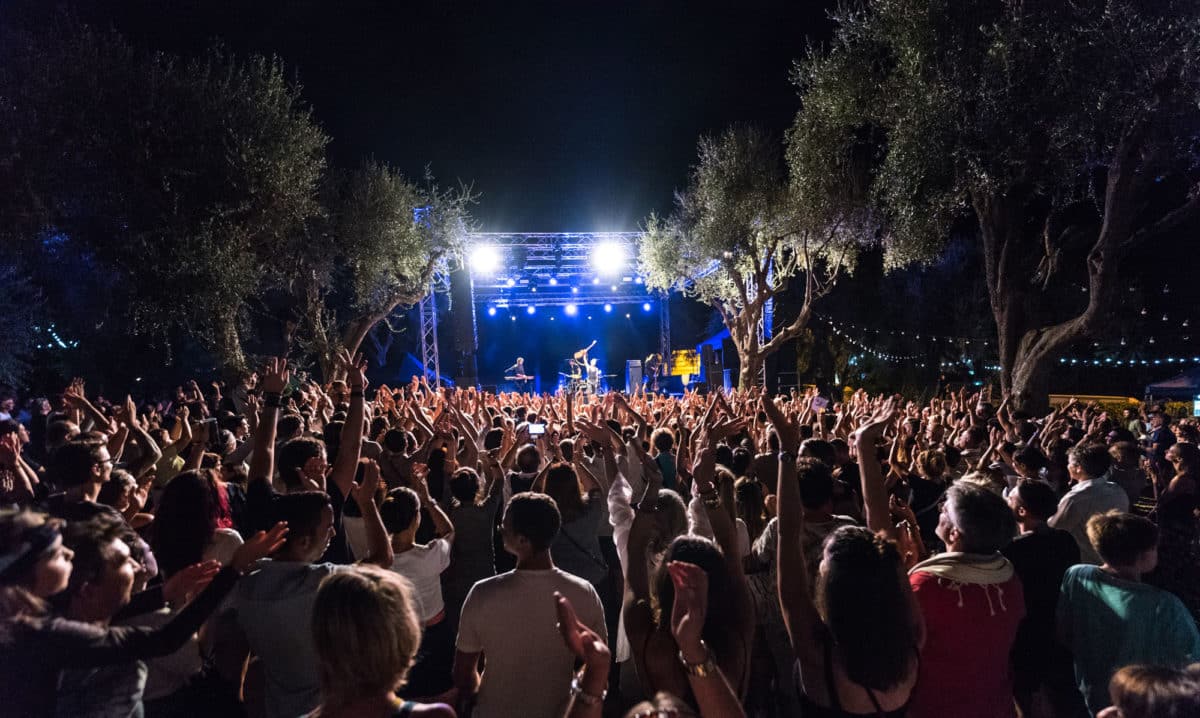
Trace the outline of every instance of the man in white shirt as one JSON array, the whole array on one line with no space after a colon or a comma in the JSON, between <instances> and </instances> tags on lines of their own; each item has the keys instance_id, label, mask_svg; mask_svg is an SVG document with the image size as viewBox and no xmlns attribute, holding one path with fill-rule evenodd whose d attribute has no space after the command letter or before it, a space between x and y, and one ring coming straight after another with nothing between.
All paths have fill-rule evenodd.
<instances>
[{"instance_id":1,"label":"man in white shirt","mask_svg":"<svg viewBox=\"0 0 1200 718\"><path fill-rule=\"evenodd\" d=\"M1105 445L1092 443L1077 445L1070 450L1068 456L1068 473L1074 485L1060 500L1056 514L1047 521L1051 527L1067 531L1072 535L1080 549L1081 561L1088 564L1099 565L1104 562L1092 546L1087 534L1087 523L1092 516L1114 510L1126 513L1129 509L1129 498L1123 488L1107 480L1106 475L1111 465L1111 458Z\"/></svg>"},{"instance_id":2,"label":"man in white shirt","mask_svg":"<svg viewBox=\"0 0 1200 718\"><path fill-rule=\"evenodd\" d=\"M566 648L557 629L555 592L563 594L575 607L580 619L592 630L607 640L602 602L591 584L556 568L548 551L560 528L561 517L553 499L544 494L525 492L514 495L507 504L501 530L505 549L516 557L516 569L476 583L468 594L461 613L454 669L455 683L464 702L476 696L474 718L501 718L512 716L527 718L560 718L570 695L574 655ZM481 678L478 668L481 654L486 657L486 667Z\"/></svg>"}]
</instances>

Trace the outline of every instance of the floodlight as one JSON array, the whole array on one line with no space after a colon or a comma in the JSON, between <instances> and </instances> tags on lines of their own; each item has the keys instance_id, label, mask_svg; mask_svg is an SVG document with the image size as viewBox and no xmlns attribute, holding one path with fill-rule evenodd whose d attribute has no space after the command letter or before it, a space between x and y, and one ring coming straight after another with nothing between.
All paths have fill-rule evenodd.
<instances>
[{"instance_id":1,"label":"floodlight","mask_svg":"<svg viewBox=\"0 0 1200 718\"><path fill-rule=\"evenodd\" d=\"M549 284L552 286L557 286L558 282L557 278L553 277L552 276L549 280Z\"/></svg>"},{"instance_id":2,"label":"floodlight","mask_svg":"<svg viewBox=\"0 0 1200 718\"><path fill-rule=\"evenodd\" d=\"M473 272L480 275L485 276L495 274L500 269L502 262L502 258L500 253L496 246L492 245L478 245L472 251L470 257L470 265Z\"/></svg>"},{"instance_id":3,"label":"floodlight","mask_svg":"<svg viewBox=\"0 0 1200 718\"><path fill-rule=\"evenodd\" d=\"M514 278L508 278L506 282L506 286L511 287L515 286L516 282Z\"/></svg>"},{"instance_id":4,"label":"floodlight","mask_svg":"<svg viewBox=\"0 0 1200 718\"><path fill-rule=\"evenodd\" d=\"M577 313L577 304L567 304L565 307L565 311L566 315L571 316L575 316Z\"/></svg>"},{"instance_id":5,"label":"floodlight","mask_svg":"<svg viewBox=\"0 0 1200 718\"><path fill-rule=\"evenodd\" d=\"M651 309L651 304L647 302L643 303L642 307L644 311L649 312Z\"/></svg>"},{"instance_id":6,"label":"floodlight","mask_svg":"<svg viewBox=\"0 0 1200 718\"><path fill-rule=\"evenodd\" d=\"M611 313L612 309L612 305L610 304L605 304L603 308L606 313Z\"/></svg>"},{"instance_id":7,"label":"floodlight","mask_svg":"<svg viewBox=\"0 0 1200 718\"><path fill-rule=\"evenodd\" d=\"M627 254L624 246L616 242L606 241L596 245L592 253L592 265L598 274L609 276L619 274L626 264Z\"/></svg>"},{"instance_id":8,"label":"floodlight","mask_svg":"<svg viewBox=\"0 0 1200 718\"><path fill-rule=\"evenodd\" d=\"M526 312L531 315L535 314L536 310L535 306L530 305L526 308Z\"/></svg>"},{"instance_id":9,"label":"floodlight","mask_svg":"<svg viewBox=\"0 0 1200 718\"><path fill-rule=\"evenodd\" d=\"M491 316L495 316L496 314L496 308L494 307L489 307L487 311L488 315Z\"/></svg>"}]
</instances>

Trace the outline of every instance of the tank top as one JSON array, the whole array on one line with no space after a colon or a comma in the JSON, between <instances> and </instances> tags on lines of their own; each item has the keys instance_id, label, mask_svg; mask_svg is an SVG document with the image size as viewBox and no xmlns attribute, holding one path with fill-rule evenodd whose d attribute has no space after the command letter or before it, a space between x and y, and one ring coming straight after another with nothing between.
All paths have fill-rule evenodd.
<instances>
[{"instance_id":1,"label":"tank top","mask_svg":"<svg viewBox=\"0 0 1200 718\"><path fill-rule=\"evenodd\" d=\"M811 700L802 688L798 662L794 668L794 679L802 710L802 715L806 718L862 718L866 716L877 718L904 718L907 712L908 702L893 711L884 711L871 688L863 687L875 709L875 713L855 713L844 710L841 706L834 678L832 655L832 648L829 641L824 641L825 661L825 679L828 695L833 705L829 707L820 705Z\"/></svg>"}]
</instances>

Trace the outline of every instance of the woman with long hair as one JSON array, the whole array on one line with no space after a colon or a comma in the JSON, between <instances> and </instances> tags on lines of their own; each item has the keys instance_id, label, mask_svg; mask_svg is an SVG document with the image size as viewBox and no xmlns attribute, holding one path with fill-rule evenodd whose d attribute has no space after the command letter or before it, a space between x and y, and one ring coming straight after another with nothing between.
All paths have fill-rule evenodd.
<instances>
[{"instance_id":1,"label":"woman with long hair","mask_svg":"<svg viewBox=\"0 0 1200 718\"><path fill-rule=\"evenodd\" d=\"M544 492L553 498L559 509L562 519L560 531L551 546L551 555L556 566L590 582L604 596L602 589L610 568L603 558L599 541L600 522L604 519L604 492L597 478L581 462L581 453L576 453L573 464L562 462L552 464L545 473Z\"/></svg>"},{"instance_id":2,"label":"woman with long hair","mask_svg":"<svg viewBox=\"0 0 1200 718\"><path fill-rule=\"evenodd\" d=\"M721 496L714 484L715 466L715 446L724 436L718 427L706 427L709 444L700 452L692 473L716 541L690 535L677 537L670 543L653 577L636 557L644 555L656 527L654 516L657 499L650 491L638 506L629 539L630 561L624 610L625 627L644 692L649 695L664 689L696 705L688 680L689 673L704 671L710 666L719 666L739 698L746 696L755 617L737 544L737 532L731 513L723 508ZM671 574L668 567L673 561L696 565L706 574L708 610L701 634L705 655L694 665L679 662L680 647L669 630L675 595ZM653 461L645 466L652 489L661 486L661 477Z\"/></svg>"},{"instance_id":3,"label":"woman with long hair","mask_svg":"<svg viewBox=\"0 0 1200 718\"><path fill-rule=\"evenodd\" d=\"M1174 469L1174 473L1167 485L1166 489L1160 497L1160 503L1169 501L1175 497L1184 496L1195 497L1200 491L1200 448L1193 444L1183 442L1179 442L1172 445L1166 452L1165 457Z\"/></svg>"},{"instance_id":4,"label":"woman with long hair","mask_svg":"<svg viewBox=\"0 0 1200 718\"><path fill-rule=\"evenodd\" d=\"M164 488L155 513L155 521L151 528L151 543L161 571L168 577L183 568L203 560L216 560L225 566L243 539L232 527L232 520L227 498L222 493L219 481L212 469L199 469L180 473Z\"/></svg>"},{"instance_id":5,"label":"woman with long hair","mask_svg":"<svg viewBox=\"0 0 1200 718\"><path fill-rule=\"evenodd\" d=\"M778 553L779 598L789 637L796 654L799 687L804 716L835 717L873 715L894 718L904 715L918 675L920 649L923 644L922 625L900 553L891 537L886 491L878 464L860 450L860 470L869 528L839 527L826 540L815 593L810 587L804 552L799 549L804 519L798 484L809 474L829 471L829 467L811 459L795 459L800 445L798 430L767 397L761 401L781 437L778 507L780 542ZM874 423L891 422L891 411Z\"/></svg>"},{"instance_id":6,"label":"woman with long hair","mask_svg":"<svg viewBox=\"0 0 1200 718\"><path fill-rule=\"evenodd\" d=\"M456 629L459 615L467 594L476 582L495 575L495 561L493 535L494 517L498 509L502 493L502 470L495 456L485 454L482 458L487 484L473 468L460 468L450 479L450 490L453 500L449 514L458 537L453 546L450 566L442 575L442 586L449 625Z\"/></svg>"}]
</instances>

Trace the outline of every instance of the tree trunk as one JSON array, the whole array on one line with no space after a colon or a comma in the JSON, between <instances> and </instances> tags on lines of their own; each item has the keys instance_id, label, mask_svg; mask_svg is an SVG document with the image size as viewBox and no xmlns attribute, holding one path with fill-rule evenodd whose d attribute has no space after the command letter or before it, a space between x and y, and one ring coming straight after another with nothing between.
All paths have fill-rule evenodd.
<instances>
[{"instance_id":1,"label":"tree trunk","mask_svg":"<svg viewBox=\"0 0 1200 718\"><path fill-rule=\"evenodd\" d=\"M742 389L746 389L757 385L762 367L763 359L761 355L756 356L745 354L739 350L739 360L740 364L738 388Z\"/></svg>"},{"instance_id":2,"label":"tree trunk","mask_svg":"<svg viewBox=\"0 0 1200 718\"><path fill-rule=\"evenodd\" d=\"M213 348L221 363L223 374L231 377L239 374L245 370L247 366L246 358L241 346L236 312L230 312L221 315L217 320L213 335Z\"/></svg>"}]
</instances>

